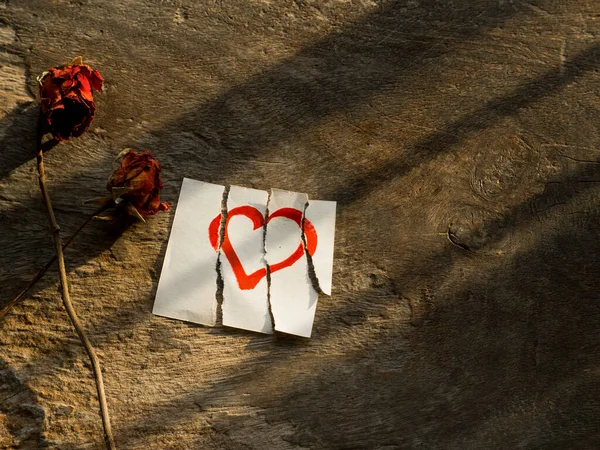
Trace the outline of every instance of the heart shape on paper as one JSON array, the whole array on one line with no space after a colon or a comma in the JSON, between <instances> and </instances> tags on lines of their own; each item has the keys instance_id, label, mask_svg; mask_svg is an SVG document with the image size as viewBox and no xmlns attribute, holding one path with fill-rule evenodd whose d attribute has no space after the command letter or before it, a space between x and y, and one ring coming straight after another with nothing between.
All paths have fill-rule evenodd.
<instances>
[{"instance_id":1,"label":"heart shape on paper","mask_svg":"<svg viewBox=\"0 0 600 450\"><path fill-rule=\"evenodd\" d=\"M262 268L250 274L247 274L235 250L232 245L227 232L230 218L238 215L245 216L253 222L253 231L265 225L264 215L257 209L252 206L244 205L235 208L228 212L225 228L225 234L221 248L230 263L241 290L250 290L255 288L262 278L266 276L266 268ZM293 221L302 229L302 211L292 208L282 208L275 211L268 216L267 223L276 218L285 218ZM270 272L272 273L290 266L300 259L305 254L302 241L296 249L287 258L270 266ZM318 240L316 230L308 219L304 219L304 231L308 253L312 256L316 249ZM218 252L219 230L222 218L221 213L209 224L209 239L213 248Z\"/></svg>"}]
</instances>

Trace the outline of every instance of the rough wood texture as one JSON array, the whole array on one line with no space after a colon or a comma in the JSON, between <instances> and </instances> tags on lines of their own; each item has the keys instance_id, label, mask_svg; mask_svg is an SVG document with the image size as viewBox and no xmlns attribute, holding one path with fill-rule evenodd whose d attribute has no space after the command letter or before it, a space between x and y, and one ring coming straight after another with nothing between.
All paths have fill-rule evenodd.
<instances>
[{"instance_id":1,"label":"rough wood texture","mask_svg":"<svg viewBox=\"0 0 600 450\"><path fill-rule=\"evenodd\" d=\"M212 329L156 317L150 313L173 211L128 227L95 221L66 253L73 299L102 360L117 446L122 449L340 449L344 448L487 449L594 449L600 447L600 276L600 131L600 27L598 2L581 0L327 1L129 1L3 0L0 11L0 302L8 301L53 253L35 175L36 76L48 67L80 55L106 77L106 93L97 96L98 114L87 135L55 148L46 157L51 195L65 236L75 229L91 210L80 201L102 195L113 157L126 145L148 149L164 164L165 199L175 204L182 177L265 189L277 187L339 201L333 297L320 299L312 340L267 336L222 328ZM102 435L93 381L84 352L61 307L55 270L0 326L0 448L102 448Z\"/></svg>"}]
</instances>

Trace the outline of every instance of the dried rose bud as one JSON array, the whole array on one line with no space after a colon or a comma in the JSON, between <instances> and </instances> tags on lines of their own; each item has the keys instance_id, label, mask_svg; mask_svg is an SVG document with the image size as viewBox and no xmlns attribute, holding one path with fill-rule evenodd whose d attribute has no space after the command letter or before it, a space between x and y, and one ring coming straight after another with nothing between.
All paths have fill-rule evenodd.
<instances>
[{"instance_id":1,"label":"dried rose bud","mask_svg":"<svg viewBox=\"0 0 600 450\"><path fill-rule=\"evenodd\" d=\"M153 215L161 211L166 211L171 209L166 202L160 203L160 191L163 187L160 176L161 167L157 160L147 151L140 153L127 148L119 166L109 178L107 187L117 205L123 205L128 213L143 220L144 216Z\"/></svg>"},{"instance_id":2,"label":"dried rose bud","mask_svg":"<svg viewBox=\"0 0 600 450\"><path fill-rule=\"evenodd\" d=\"M99 72L82 63L81 57L77 57L71 64L55 68L51 68L39 77L42 120L42 132L52 134L56 140L66 140L72 137L79 137L88 129L93 119L95 111L92 88L99 92L103 85L103 79Z\"/></svg>"}]
</instances>

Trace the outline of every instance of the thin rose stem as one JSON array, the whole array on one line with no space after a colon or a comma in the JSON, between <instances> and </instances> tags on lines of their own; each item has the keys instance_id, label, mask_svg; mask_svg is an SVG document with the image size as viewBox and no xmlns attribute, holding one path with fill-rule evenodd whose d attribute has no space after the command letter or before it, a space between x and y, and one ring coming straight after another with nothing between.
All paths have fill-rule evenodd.
<instances>
[{"instance_id":1,"label":"thin rose stem","mask_svg":"<svg viewBox=\"0 0 600 450\"><path fill-rule=\"evenodd\" d=\"M55 254L38 272L36 275L22 291L5 305L0 311L0 319L7 315L10 310L29 292L45 274L56 261L57 258ZM63 244L62 249L64 250L72 243L75 238L93 218L111 206L110 202L107 204L103 205L91 214Z\"/></svg>"},{"instance_id":2,"label":"thin rose stem","mask_svg":"<svg viewBox=\"0 0 600 450\"><path fill-rule=\"evenodd\" d=\"M96 384L102 419L104 430L104 437L107 449L112 450L116 450L111 428L110 419L106 399L101 369L99 362L94 349L86 334L82 325L78 318L70 299L67 276L58 225L55 217L46 183L45 171L41 138L42 140L42 122L41 117L38 120L36 145L38 150L37 159L37 166L39 178L39 184L47 210L50 227L54 240L56 253L60 275L60 281L62 292L63 303L67 313L91 361Z\"/></svg>"}]
</instances>

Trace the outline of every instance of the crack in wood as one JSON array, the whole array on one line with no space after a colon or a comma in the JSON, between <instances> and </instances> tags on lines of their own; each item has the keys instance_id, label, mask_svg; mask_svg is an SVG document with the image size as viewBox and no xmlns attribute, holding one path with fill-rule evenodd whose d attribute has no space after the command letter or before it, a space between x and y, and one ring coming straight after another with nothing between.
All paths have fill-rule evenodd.
<instances>
[{"instance_id":1,"label":"crack in wood","mask_svg":"<svg viewBox=\"0 0 600 450\"><path fill-rule=\"evenodd\" d=\"M5 404L6 402L12 398L17 396L22 393L28 391L27 387L26 389L22 389L4 398L0 401L1 404Z\"/></svg>"},{"instance_id":2,"label":"crack in wood","mask_svg":"<svg viewBox=\"0 0 600 450\"><path fill-rule=\"evenodd\" d=\"M473 250L466 244L459 242L456 235L449 228L446 234L449 241L455 246L463 250L473 254L476 252Z\"/></svg>"},{"instance_id":3,"label":"crack in wood","mask_svg":"<svg viewBox=\"0 0 600 450\"><path fill-rule=\"evenodd\" d=\"M600 164L600 161L593 160L589 160L579 159L560 153L559 156L573 161L579 163L599 164Z\"/></svg>"}]
</instances>

